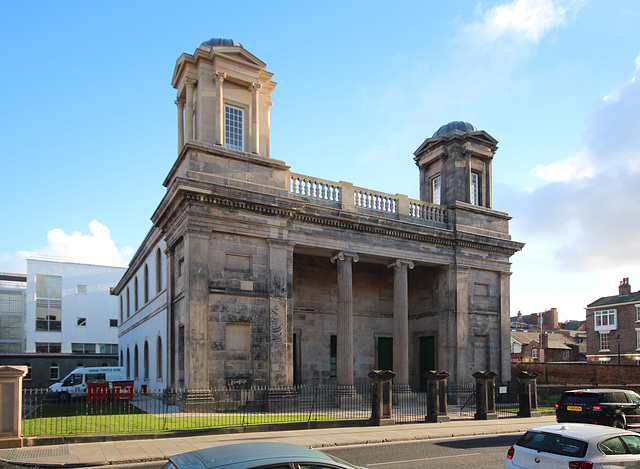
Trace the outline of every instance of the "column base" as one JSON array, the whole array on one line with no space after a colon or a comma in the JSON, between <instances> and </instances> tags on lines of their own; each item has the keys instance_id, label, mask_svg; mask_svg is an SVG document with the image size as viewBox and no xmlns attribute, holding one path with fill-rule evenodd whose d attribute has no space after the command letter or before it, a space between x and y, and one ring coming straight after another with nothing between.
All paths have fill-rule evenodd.
<instances>
[{"instance_id":1,"label":"column base","mask_svg":"<svg viewBox=\"0 0 640 469\"><path fill-rule=\"evenodd\" d=\"M474 419L479 420L497 420L498 416L497 412L493 412L489 413L477 413L474 415Z\"/></svg>"},{"instance_id":2,"label":"column base","mask_svg":"<svg viewBox=\"0 0 640 469\"><path fill-rule=\"evenodd\" d=\"M179 396L178 403L178 408L184 412L212 412L216 410L216 402L212 392L210 389L202 389L200 390L186 390Z\"/></svg>"}]
</instances>

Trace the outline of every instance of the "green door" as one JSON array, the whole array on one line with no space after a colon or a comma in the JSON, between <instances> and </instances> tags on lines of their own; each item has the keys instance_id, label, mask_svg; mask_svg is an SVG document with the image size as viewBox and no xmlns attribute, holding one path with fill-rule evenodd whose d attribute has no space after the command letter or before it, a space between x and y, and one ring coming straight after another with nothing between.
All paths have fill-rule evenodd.
<instances>
[{"instance_id":1,"label":"green door","mask_svg":"<svg viewBox=\"0 0 640 469\"><path fill-rule=\"evenodd\" d=\"M420 348L420 391L426 392L427 388L427 382L424 376L424 373L429 370L436 370L435 349L435 336L428 336L426 337L421 337L419 346Z\"/></svg>"},{"instance_id":2,"label":"green door","mask_svg":"<svg viewBox=\"0 0 640 469\"><path fill-rule=\"evenodd\" d=\"M377 368L380 370L393 370L393 339L386 337L378 337L378 358L377 362L378 364Z\"/></svg>"}]
</instances>

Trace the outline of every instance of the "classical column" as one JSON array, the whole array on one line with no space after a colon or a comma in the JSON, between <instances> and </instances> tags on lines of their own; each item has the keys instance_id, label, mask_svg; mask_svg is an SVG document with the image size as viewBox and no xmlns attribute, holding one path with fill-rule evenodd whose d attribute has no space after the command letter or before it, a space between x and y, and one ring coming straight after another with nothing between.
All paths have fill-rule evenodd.
<instances>
[{"instance_id":1,"label":"classical column","mask_svg":"<svg viewBox=\"0 0 640 469\"><path fill-rule=\"evenodd\" d=\"M170 388L177 388L176 358L177 352L176 338L177 336L175 310L173 300L175 292L174 277L174 264L175 260L174 253L174 249L168 247L165 249L166 261L166 269L167 287L166 291L167 317L167 334L165 350L166 354L163 358L167 368L167 382Z\"/></svg>"},{"instance_id":2,"label":"classical column","mask_svg":"<svg viewBox=\"0 0 640 469\"><path fill-rule=\"evenodd\" d=\"M252 118L251 152L259 155L259 101L258 103L259 91L263 85L252 82L250 87L252 94L252 113L251 120Z\"/></svg>"},{"instance_id":3,"label":"classical column","mask_svg":"<svg viewBox=\"0 0 640 469\"><path fill-rule=\"evenodd\" d=\"M212 77L216 86L216 98L215 121L214 140L215 144L224 146L224 106L223 83L226 77L226 73L216 72Z\"/></svg>"},{"instance_id":4,"label":"classical column","mask_svg":"<svg viewBox=\"0 0 640 469\"><path fill-rule=\"evenodd\" d=\"M501 352L499 373L501 382L508 382L511 378L511 357L510 353L511 347L510 310L510 282L511 272L499 272L500 288L500 295L499 299L500 311L499 311Z\"/></svg>"},{"instance_id":5,"label":"classical column","mask_svg":"<svg viewBox=\"0 0 640 469\"><path fill-rule=\"evenodd\" d=\"M413 269L414 265L412 261L399 259L387 267L394 268L393 316L394 327L393 342L393 370L396 374L394 381L394 390L401 388L409 389L409 349L408 344L409 340L408 325L408 269Z\"/></svg>"},{"instance_id":6,"label":"classical column","mask_svg":"<svg viewBox=\"0 0 640 469\"><path fill-rule=\"evenodd\" d=\"M194 114L193 95L194 87L198 81L190 77L185 79L186 87L186 98L185 121L185 142L188 142L194 138Z\"/></svg>"},{"instance_id":7,"label":"classical column","mask_svg":"<svg viewBox=\"0 0 640 469\"><path fill-rule=\"evenodd\" d=\"M352 280L352 266L353 262L358 262L359 256L354 253L341 252L331 258L331 261L337 264L338 282L337 315L337 383L339 387L352 387L354 382L353 371L353 303Z\"/></svg>"},{"instance_id":8,"label":"classical column","mask_svg":"<svg viewBox=\"0 0 640 469\"><path fill-rule=\"evenodd\" d=\"M178 97L175 102L177 106L178 114L178 152L180 152L184 145L184 109L185 99Z\"/></svg>"},{"instance_id":9,"label":"classical column","mask_svg":"<svg viewBox=\"0 0 640 469\"><path fill-rule=\"evenodd\" d=\"M486 167L485 176L485 192L484 190L485 198L485 202L484 206L491 209L492 203L492 186L491 182L492 176L491 174L492 170L492 158L487 158L485 161L485 169Z\"/></svg>"}]
</instances>

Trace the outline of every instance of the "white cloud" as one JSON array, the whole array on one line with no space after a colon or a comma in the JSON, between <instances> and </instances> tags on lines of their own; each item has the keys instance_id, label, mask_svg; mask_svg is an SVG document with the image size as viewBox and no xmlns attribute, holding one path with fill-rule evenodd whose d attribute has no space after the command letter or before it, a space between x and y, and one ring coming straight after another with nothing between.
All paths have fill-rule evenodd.
<instances>
[{"instance_id":1,"label":"white cloud","mask_svg":"<svg viewBox=\"0 0 640 469\"><path fill-rule=\"evenodd\" d=\"M0 253L0 272L26 273L26 259L30 257L72 261L104 265L124 265L134 251L129 246L118 250L110 235L110 231L107 227L94 219L89 225L90 234L84 234L78 231L68 234L58 227L47 232L47 245L32 251L21 251L14 253Z\"/></svg>"},{"instance_id":2,"label":"white cloud","mask_svg":"<svg viewBox=\"0 0 640 469\"><path fill-rule=\"evenodd\" d=\"M534 167L532 171L533 175L547 182L567 182L594 177L595 169L589 160L587 155L581 154L569 158L563 162L556 162L544 166L540 165Z\"/></svg>"},{"instance_id":3,"label":"white cloud","mask_svg":"<svg viewBox=\"0 0 640 469\"><path fill-rule=\"evenodd\" d=\"M569 7L561 5L551 0L516 0L511 3L494 7L485 14L481 29L486 40L496 40L506 36L527 41L537 42L553 28L564 25Z\"/></svg>"}]
</instances>

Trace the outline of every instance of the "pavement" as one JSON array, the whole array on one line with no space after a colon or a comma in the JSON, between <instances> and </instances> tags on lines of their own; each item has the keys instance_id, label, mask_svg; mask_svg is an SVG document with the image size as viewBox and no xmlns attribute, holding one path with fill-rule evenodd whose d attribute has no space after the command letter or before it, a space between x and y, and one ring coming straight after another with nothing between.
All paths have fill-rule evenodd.
<instances>
[{"instance_id":1,"label":"pavement","mask_svg":"<svg viewBox=\"0 0 640 469\"><path fill-rule=\"evenodd\" d=\"M449 422L404 424L382 426L348 427L272 431L248 433L234 433L147 439L128 439L116 441L83 442L65 443L47 446L35 446L12 449L0 449L0 462L33 467L84 467L138 463L166 460L169 456L208 447L237 443L264 441L285 442L317 448L351 445L422 440L427 439L522 433L529 428L556 423L554 414L540 417L524 418L516 417L493 420L453 419Z\"/></svg>"}]
</instances>

